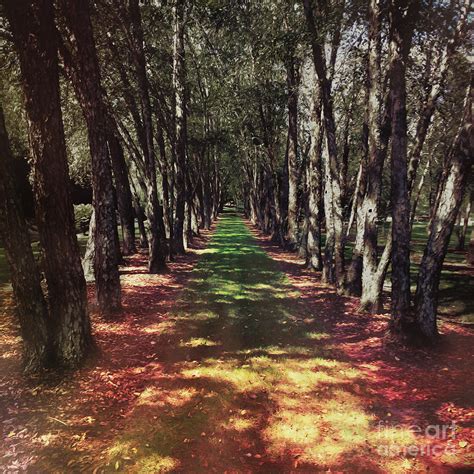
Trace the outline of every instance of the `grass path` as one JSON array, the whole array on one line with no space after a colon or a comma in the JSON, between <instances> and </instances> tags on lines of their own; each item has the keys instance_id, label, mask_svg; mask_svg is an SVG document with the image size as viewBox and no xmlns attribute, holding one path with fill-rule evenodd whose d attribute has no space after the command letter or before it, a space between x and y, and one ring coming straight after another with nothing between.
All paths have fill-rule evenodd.
<instances>
[{"instance_id":1,"label":"grass path","mask_svg":"<svg viewBox=\"0 0 474 474\"><path fill-rule=\"evenodd\" d=\"M241 218L235 214L225 213L220 219L214 235L167 324L166 332L156 340L158 365L128 416L125 427L108 452L109 470L129 472L294 472L324 472L329 469L351 472L411 472L424 466L423 459L406 457L402 452L384 453L383 448L394 444L399 448L430 441L420 441L409 428L381 422L387 410L367 385L367 377L375 368L369 364L355 365L342 357L331 345L331 337L321 327L325 314L313 313L275 261L263 250Z\"/></svg>"},{"instance_id":2,"label":"grass path","mask_svg":"<svg viewBox=\"0 0 474 474\"><path fill-rule=\"evenodd\" d=\"M44 379L22 377L20 369L21 339L10 296L0 318L0 472L29 472L153 473L164 472L201 473L274 473L311 472L437 473L464 472L473 464L474 424L472 377L474 358L471 330L443 322L444 344L436 350L412 350L385 343L388 315L358 315L356 298L343 298L319 282L319 275L306 269L297 255L284 251L259 234L236 213L223 212L213 232L204 231L187 255L170 262L168 273L148 275L146 252L129 257L121 270L124 309L116 320L105 320L95 311L93 286L89 285L89 299L95 339L100 350L75 373L52 374ZM449 427L454 420L457 428L433 437L433 430Z\"/></svg>"}]
</instances>

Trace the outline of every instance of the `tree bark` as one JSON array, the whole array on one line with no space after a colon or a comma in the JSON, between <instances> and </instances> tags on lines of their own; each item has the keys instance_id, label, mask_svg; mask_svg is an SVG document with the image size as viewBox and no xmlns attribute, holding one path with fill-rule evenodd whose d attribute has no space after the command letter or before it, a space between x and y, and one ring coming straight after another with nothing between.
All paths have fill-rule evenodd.
<instances>
[{"instance_id":1,"label":"tree bark","mask_svg":"<svg viewBox=\"0 0 474 474\"><path fill-rule=\"evenodd\" d=\"M23 344L23 365L25 372L37 372L52 365L53 360L52 333L52 327L41 285L40 276L31 247L29 234L21 204L11 172L13 168L13 160L1 105L0 106L0 236L3 243L10 270L10 275L17 315L19 320Z\"/></svg>"},{"instance_id":2,"label":"tree bark","mask_svg":"<svg viewBox=\"0 0 474 474\"><path fill-rule=\"evenodd\" d=\"M472 77L466 100L464 113L460 128L453 145L449 163L449 168L446 180L439 196L435 212L430 227L429 237L420 266L415 301L416 317L422 334L427 340L432 341L438 337L437 322L438 286L443 263L447 250L450 238L463 197L469 173L473 163L472 151L474 147L474 138L472 120Z\"/></svg>"},{"instance_id":3,"label":"tree bark","mask_svg":"<svg viewBox=\"0 0 474 474\"><path fill-rule=\"evenodd\" d=\"M75 232L72 201L69 192L69 181L63 125L60 104L57 50L57 33L55 29L52 2L48 0L39 0L35 2L9 0L4 3L4 9L12 30L15 45L18 52L29 125L29 135L32 157L36 213L41 245L44 250L45 273L47 282L50 311L55 330L54 338L57 364L67 367L75 367L84 359L92 342L87 306L86 286L81 265L79 249Z\"/></svg>"},{"instance_id":4,"label":"tree bark","mask_svg":"<svg viewBox=\"0 0 474 474\"><path fill-rule=\"evenodd\" d=\"M295 63L294 50L288 52L288 57L286 58L287 80L287 89L288 97L287 101L288 113L288 146L287 157L288 179L288 199L287 228L286 239L289 246L294 249L298 239L298 163L297 163L298 149L298 74Z\"/></svg>"},{"instance_id":5,"label":"tree bark","mask_svg":"<svg viewBox=\"0 0 474 474\"><path fill-rule=\"evenodd\" d=\"M185 254L185 249L184 239L185 237L185 230L184 226L185 220L186 186L186 143L187 139L186 96L185 80L186 82L185 57L184 39L185 29L185 2L182 0L176 0L173 9L174 35L173 48L173 75L174 103L175 107L174 114L175 125L174 142L176 165L176 209L174 227L174 240L172 244L175 252L179 254Z\"/></svg>"},{"instance_id":6,"label":"tree bark","mask_svg":"<svg viewBox=\"0 0 474 474\"><path fill-rule=\"evenodd\" d=\"M392 217L392 269L391 280L392 284L391 307L391 332L403 338L413 336L414 324L410 308L410 205L408 187L407 164L407 124L406 101L406 65L410 50L413 31L414 17L418 10L417 0L390 0L390 25L391 33L390 46L391 50L390 81L392 129L391 140L391 195Z\"/></svg>"},{"instance_id":7,"label":"tree bark","mask_svg":"<svg viewBox=\"0 0 474 474\"><path fill-rule=\"evenodd\" d=\"M125 159L122 145L118 136L110 132L108 138L108 144L112 166L113 173L115 180L115 186L122 230L123 240L122 251L123 255L131 255L136 253L135 238L135 224L131 190L128 175L127 165Z\"/></svg>"},{"instance_id":8,"label":"tree bark","mask_svg":"<svg viewBox=\"0 0 474 474\"><path fill-rule=\"evenodd\" d=\"M375 288L373 288L378 267L377 245L378 223L378 209L381 192L383 166L385 157L382 150L381 123L382 102L381 97L381 48L380 35L381 31L380 6L379 0L371 0L369 6L369 50L368 73L368 99L367 106L368 128L368 156L366 182L366 190L362 204L362 212L364 219L364 237L362 275L362 288L361 309L376 313L381 310L381 298L374 298Z\"/></svg>"},{"instance_id":9,"label":"tree bark","mask_svg":"<svg viewBox=\"0 0 474 474\"><path fill-rule=\"evenodd\" d=\"M304 7L310 38L312 49L314 67L318 78L320 94L323 107L324 126L326 135L329 169L328 180L325 185L330 187L331 199L330 203L331 209L330 213L333 229L334 251L335 277L336 286L338 293L345 293L344 243L343 234L343 220L341 199L340 176L338 161L338 156L336 138L336 128L333 108L330 79L327 74L326 62L323 48L320 42L318 33L316 29L316 24L311 0L304 0Z\"/></svg>"},{"instance_id":10,"label":"tree bark","mask_svg":"<svg viewBox=\"0 0 474 474\"><path fill-rule=\"evenodd\" d=\"M311 119L312 123L311 143L310 147L308 165L308 225L307 248L307 256L306 260L309 268L320 271L323 265L321 251L321 225L322 211L321 207L322 197L322 165L321 161L323 132L321 121L321 108L319 103L319 99L313 92L313 103Z\"/></svg>"},{"instance_id":11,"label":"tree bark","mask_svg":"<svg viewBox=\"0 0 474 474\"><path fill-rule=\"evenodd\" d=\"M149 229L149 263L148 268L150 273L158 273L166 269L166 245L162 210L159 204L158 197L156 169L154 150L152 116L148 80L146 72L146 62L143 47L144 42L139 3L138 0L129 0L129 10L132 56L137 78L139 95L141 102L146 141L145 160L145 182L147 190L147 198L146 211Z\"/></svg>"},{"instance_id":12,"label":"tree bark","mask_svg":"<svg viewBox=\"0 0 474 474\"><path fill-rule=\"evenodd\" d=\"M62 52L65 68L73 86L87 124L90 150L92 161L92 176L93 198L95 214L94 251L94 267L96 294L100 312L106 316L121 309L121 290L117 256L118 252L116 235L116 219L114 194L111 168L107 145L108 129L107 116L91 22L89 0L78 2L71 0L60 0L59 3L66 30L65 48Z\"/></svg>"}]
</instances>

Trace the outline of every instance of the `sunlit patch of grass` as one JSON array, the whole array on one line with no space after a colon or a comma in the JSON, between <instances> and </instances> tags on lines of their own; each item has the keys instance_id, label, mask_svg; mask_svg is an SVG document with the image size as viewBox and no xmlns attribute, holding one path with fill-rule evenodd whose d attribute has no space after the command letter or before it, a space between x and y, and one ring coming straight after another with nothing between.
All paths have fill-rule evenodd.
<instances>
[{"instance_id":1,"label":"sunlit patch of grass","mask_svg":"<svg viewBox=\"0 0 474 474\"><path fill-rule=\"evenodd\" d=\"M290 449L297 446L301 448L311 446L319 440L320 436L320 432L318 428L318 419L317 415L309 413L299 414L289 411L279 411L277 415L273 417L270 427L265 430L265 435L270 444L270 449L279 452L283 449Z\"/></svg>"},{"instance_id":2,"label":"sunlit patch of grass","mask_svg":"<svg viewBox=\"0 0 474 474\"><path fill-rule=\"evenodd\" d=\"M329 334L322 332L307 332L305 335L305 337L311 340L324 340L330 338Z\"/></svg>"},{"instance_id":3,"label":"sunlit patch of grass","mask_svg":"<svg viewBox=\"0 0 474 474\"><path fill-rule=\"evenodd\" d=\"M255 420L249 418L239 417L231 418L226 422L222 425L224 429L233 431L242 432L250 429L255 426Z\"/></svg>"},{"instance_id":4,"label":"sunlit patch of grass","mask_svg":"<svg viewBox=\"0 0 474 474\"><path fill-rule=\"evenodd\" d=\"M162 390L158 387L152 386L146 388L140 395L136 405L143 405L159 407L177 407L183 405L193 398L197 396L197 391L194 387L178 389L171 392Z\"/></svg>"},{"instance_id":5,"label":"sunlit patch of grass","mask_svg":"<svg viewBox=\"0 0 474 474\"><path fill-rule=\"evenodd\" d=\"M259 373L250 367L237 367L230 361L223 362L217 361L205 361L200 366L183 370L181 375L187 378L208 378L225 382L232 385L235 390L239 392L264 388L266 385Z\"/></svg>"},{"instance_id":6,"label":"sunlit patch of grass","mask_svg":"<svg viewBox=\"0 0 474 474\"><path fill-rule=\"evenodd\" d=\"M180 343L180 346L185 347L196 347L207 346L205 347L217 346L218 344L217 342L212 340L208 338L192 338L188 340Z\"/></svg>"},{"instance_id":7,"label":"sunlit patch of grass","mask_svg":"<svg viewBox=\"0 0 474 474\"><path fill-rule=\"evenodd\" d=\"M165 333L169 335L174 331L175 327L175 322L171 320L166 320L158 323L152 324L143 328L142 332L149 334L160 334Z\"/></svg>"},{"instance_id":8,"label":"sunlit patch of grass","mask_svg":"<svg viewBox=\"0 0 474 474\"><path fill-rule=\"evenodd\" d=\"M274 462L293 460L307 464L310 472L338 471L351 472L353 466L375 472L414 472L416 465L398 453L386 457L376 450L387 444L407 447L416 441L416 435L403 427L380 428L376 416L371 412L363 382L369 370L375 374L377 365L363 364L359 368L337 359L329 335L317 321L319 315L309 315L302 320L302 313L286 278L260 248L252 242L248 230L235 217L223 217L208 251L193 273L193 280L182 293L181 306L169 316L170 328L149 326L167 338L171 332L176 347L172 366L161 360L163 378L153 380L140 396L124 431L111 458L131 457L126 472L200 471L200 463L189 455L204 456L210 470L224 466L230 472L253 471L240 465L234 470L233 458L242 460L242 453L255 452L255 440L263 444L264 453Z\"/></svg>"},{"instance_id":9,"label":"sunlit patch of grass","mask_svg":"<svg viewBox=\"0 0 474 474\"><path fill-rule=\"evenodd\" d=\"M169 456L161 456L155 453L149 455L142 458L138 463L136 467L136 472L140 474L158 473L162 473L171 472L179 467L179 461L176 459Z\"/></svg>"}]
</instances>

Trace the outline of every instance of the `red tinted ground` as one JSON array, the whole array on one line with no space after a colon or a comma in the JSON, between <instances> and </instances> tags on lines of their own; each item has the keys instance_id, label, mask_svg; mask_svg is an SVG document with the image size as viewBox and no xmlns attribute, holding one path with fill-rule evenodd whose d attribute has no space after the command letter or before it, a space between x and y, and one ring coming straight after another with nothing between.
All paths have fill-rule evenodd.
<instances>
[{"instance_id":1,"label":"red tinted ground","mask_svg":"<svg viewBox=\"0 0 474 474\"><path fill-rule=\"evenodd\" d=\"M270 288L252 286L246 274L235 279L231 268L224 288L220 277L221 299L214 297L214 279L219 262L225 267L226 259L254 251L255 242L244 243L218 255L219 246L204 251L209 235L198 241L196 250L170 264L170 272L161 276L147 275L144 254L128 259L122 274L125 312L117 322L105 322L93 314L94 333L101 352L77 373L43 383L20 376L20 339L11 315L11 304L3 304L0 322L0 426L3 442L0 446L0 472L42 472L376 472L471 472L474 416L473 406L473 331L450 324L442 324L443 346L435 351L407 350L384 342L388 316L357 315L357 299L343 298L318 282L318 275L305 270L300 259L272 245L268 239L252 232L261 247L273 260L265 270L269 276L279 269L287 275L281 293L269 297ZM264 307L255 308L263 314L276 312L282 319L277 328L296 327L281 339L261 322L265 329L260 347L243 332L236 339L233 319L245 329L253 321L241 319L253 308L238 299L240 293L250 292ZM216 257L208 262L202 288L182 299L183 291L193 279L192 270L201 253L208 259ZM228 322L214 323L214 313L225 314ZM246 238L245 231L236 225L231 231ZM212 302L198 300L201 290ZM265 341L265 331L274 342Z\"/></svg>"}]
</instances>

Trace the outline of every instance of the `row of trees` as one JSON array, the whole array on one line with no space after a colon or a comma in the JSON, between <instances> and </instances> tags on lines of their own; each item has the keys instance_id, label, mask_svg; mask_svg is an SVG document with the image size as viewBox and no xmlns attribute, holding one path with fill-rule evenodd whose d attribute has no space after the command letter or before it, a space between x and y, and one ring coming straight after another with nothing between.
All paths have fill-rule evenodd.
<instances>
[{"instance_id":1,"label":"row of trees","mask_svg":"<svg viewBox=\"0 0 474 474\"><path fill-rule=\"evenodd\" d=\"M284 246L300 251L305 257L309 267L322 272L323 281L334 285L340 294L359 296L361 311L381 312L384 281L391 267L391 332L402 339L433 341L437 336L437 296L440 274L452 231L463 202L470 210L469 174L472 163L472 74L468 60L468 24L469 1L437 4L415 0L401 0L358 2L305 0L301 2L261 2L244 6L241 13L247 17L238 34L248 43L243 49L248 68L242 68L238 83L254 91L253 107L242 108L242 118L247 128L242 131L241 156L249 193L242 195L246 213L258 227ZM426 218L429 236L420 265L414 299L410 287L410 238L414 220ZM465 233L469 216L468 211L459 230ZM353 240L352 252L348 254L346 247Z\"/></svg>"},{"instance_id":2,"label":"row of trees","mask_svg":"<svg viewBox=\"0 0 474 474\"><path fill-rule=\"evenodd\" d=\"M181 0L166 8L144 7L148 30L145 38L142 10L138 0L96 2L68 0L6 0L3 6L2 45L10 61L3 70L3 85L19 80L24 97L35 208L35 222L38 228L45 281L44 285L30 242L30 236L12 170L16 157L11 145L25 140L14 128L24 128L17 106L8 104L6 113L13 136L8 137L3 110L1 116L0 224L3 244L10 264L14 295L25 347L25 368L34 371L47 367L75 367L84 359L93 344L87 304L86 277L94 278L98 308L104 317L112 317L122 308L119 268L123 256L136 253L135 220L140 233L139 245L148 247L149 273L163 272L174 255L184 253L188 244L201 228L209 228L223 202L221 175L207 127L210 117L197 111L197 118L204 128L203 133L188 137L188 93L185 47L187 5ZM82 264L74 224L69 168L74 169L93 190L93 211L86 254ZM65 124L75 133L82 132L80 146L86 151L70 152L74 141L66 139ZM167 26L158 36L152 30L155 15L164 15L160 22ZM159 73L155 72L155 61L161 63ZM14 100L12 92L7 91L5 98Z\"/></svg>"},{"instance_id":3,"label":"row of trees","mask_svg":"<svg viewBox=\"0 0 474 474\"><path fill-rule=\"evenodd\" d=\"M382 310L382 290L391 264L391 329L402 338L436 339L437 285L450 236L460 214L459 235L464 239L470 210L469 173L472 163L471 92L472 76L467 56L469 2L436 3L429 0L266 0L258 1L202 0L141 3L137 0L4 0L1 12L0 47L6 60L1 69L1 95L6 121L1 120L0 230L12 271L13 288L25 343L26 366L33 371L46 365L77 366L92 345L84 278L94 278L98 307L104 316L112 317L122 307L118 266L123 258L146 246L150 273L165 271L168 260L183 252L201 227L208 228L225 201L241 204L250 219L280 244L303 254L309 267L322 273L322 279L342 293L360 297L361 310L375 312ZM10 165L25 156L28 141L37 223L43 255L45 287L31 251L29 235ZM82 266L74 226L71 181L93 188L93 212L86 254ZM410 290L410 234L415 220L426 219L430 234L421 263L414 298Z\"/></svg>"}]
</instances>

